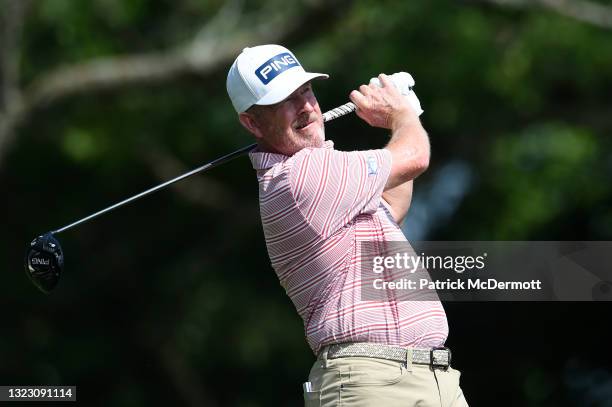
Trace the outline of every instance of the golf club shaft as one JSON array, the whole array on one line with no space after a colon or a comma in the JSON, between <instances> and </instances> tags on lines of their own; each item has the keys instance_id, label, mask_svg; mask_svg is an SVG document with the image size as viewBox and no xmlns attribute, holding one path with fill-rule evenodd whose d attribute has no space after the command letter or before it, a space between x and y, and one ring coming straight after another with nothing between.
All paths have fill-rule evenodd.
<instances>
[{"instance_id":1,"label":"golf club shaft","mask_svg":"<svg viewBox=\"0 0 612 407\"><path fill-rule=\"evenodd\" d=\"M227 162L248 152L255 148L258 144L252 144L221 157L181 175L124 200L117 203L79 220L51 232L53 234L58 234L82 223L86 222L95 218L114 209L134 201L156 191L197 173L204 171ZM345 115L354 111L356 106L353 103L349 102L323 114L323 118L324 122L332 120Z\"/></svg>"}]
</instances>

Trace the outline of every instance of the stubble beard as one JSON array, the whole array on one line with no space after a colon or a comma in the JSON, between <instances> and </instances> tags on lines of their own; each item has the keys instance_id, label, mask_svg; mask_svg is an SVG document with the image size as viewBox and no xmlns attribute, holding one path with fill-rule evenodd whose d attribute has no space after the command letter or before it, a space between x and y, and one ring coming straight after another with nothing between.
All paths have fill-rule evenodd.
<instances>
[{"instance_id":1,"label":"stubble beard","mask_svg":"<svg viewBox=\"0 0 612 407\"><path fill-rule=\"evenodd\" d=\"M323 147L325 139L325 131L323 123L317 123L318 128L313 129L306 134L302 135L299 131L293 130L290 138L289 138L291 146L286 146L294 153L290 155L292 155L305 148L319 148Z\"/></svg>"}]
</instances>

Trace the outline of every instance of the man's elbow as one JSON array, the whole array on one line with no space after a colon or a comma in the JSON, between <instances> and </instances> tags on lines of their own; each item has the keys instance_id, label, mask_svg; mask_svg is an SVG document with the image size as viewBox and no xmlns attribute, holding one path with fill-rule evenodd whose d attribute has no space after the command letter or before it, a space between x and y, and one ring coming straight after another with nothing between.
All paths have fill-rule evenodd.
<instances>
[{"instance_id":1,"label":"man's elbow","mask_svg":"<svg viewBox=\"0 0 612 407\"><path fill-rule=\"evenodd\" d=\"M416 161L415 167L418 174L417 176L421 174L427 170L429 166L430 158L430 153L429 149L427 149L421 153Z\"/></svg>"},{"instance_id":2,"label":"man's elbow","mask_svg":"<svg viewBox=\"0 0 612 407\"><path fill-rule=\"evenodd\" d=\"M430 147L429 140L425 131L423 130L425 143L421 145L421 147L418 152L419 152L417 159L416 165L418 172L417 176L421 174L427 170L429 166L430 160Z\"/></svg>"},{"instance_id":3,"label":"man's elbow","mask_svg":"<svg viewBox=\"0 0 612 407\"><path fill-rule=\"evenodd\" d=\"M425 149L418 151L404 157L401 174L404 181L409 181L414 179L420 175L428 169L429 165L430 158L430 154L429 149Z\"/></svg>"}]
</instances>

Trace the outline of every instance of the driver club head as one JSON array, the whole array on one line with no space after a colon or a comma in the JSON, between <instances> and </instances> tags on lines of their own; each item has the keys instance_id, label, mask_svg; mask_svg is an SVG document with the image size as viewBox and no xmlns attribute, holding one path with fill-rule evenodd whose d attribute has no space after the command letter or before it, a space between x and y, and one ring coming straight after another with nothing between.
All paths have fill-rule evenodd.
<instances>
[{"instance_id":1,"label":"driver club head","mask_svg":"<svg viewBox=\"0 0 612 407\"><path fill-rule=\"evenodd\" d=\"M50 231L49 232L35 238L30 244L26 252L25 261L25 271L31 282L43 292L48 293L56 286L60 278L63 268L64 263L63 252L59 242Z\"/></svg>"}]
</instances>

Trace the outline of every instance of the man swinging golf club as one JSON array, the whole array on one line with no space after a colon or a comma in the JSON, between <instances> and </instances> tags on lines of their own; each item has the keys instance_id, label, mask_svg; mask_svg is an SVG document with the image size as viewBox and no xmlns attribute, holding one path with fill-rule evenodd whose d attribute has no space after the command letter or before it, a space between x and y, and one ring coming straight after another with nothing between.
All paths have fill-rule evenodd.
<instances>
[{"instance_id":1,"label":"man swinging golf club","mask_svg":"<svg viewBox=\"0 0 612 407\"><path fill-rule=\"evenodd\" d=\"M311 85L312 79L329 77L324 74L306 72L291 51L278 45L263 45L244 49L231 66L227 79L227 90L240 122L256 139L258 147L249 154L259 182L260 213L270 261L279 279L303 320L308 343L317 357L304 388L306 406L467 406L459 385L459 372L450 367L450 351L443 347L449 331L445 313L440 301L362 301L359 290L361 285L360 264L364 255L361 242L382 246L387 242L407 241L399 227L409 208L413 180L428 168L430 143L417 115L423 112L413 91L403 95L398 91L402 84L383 74L349 94L358 116L372 126L390 129L391 137L386 146L378 150L343 152L334 149L332 141L326 141L322 114Z\"/></svg>"}]
</instances>

